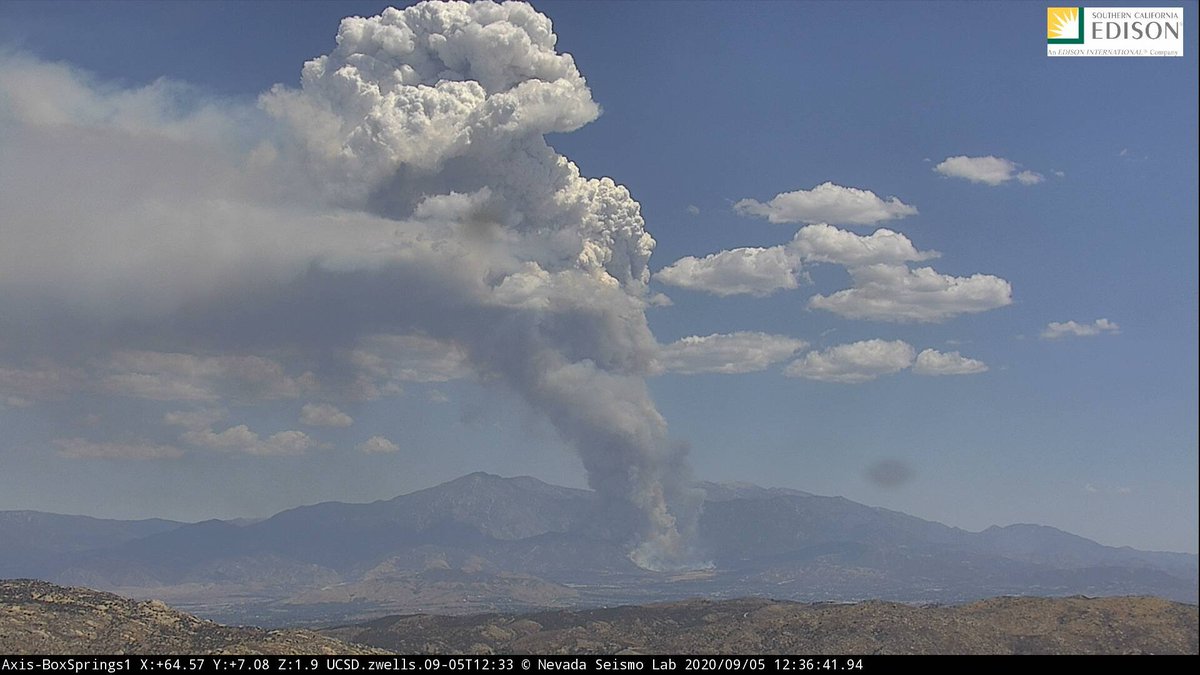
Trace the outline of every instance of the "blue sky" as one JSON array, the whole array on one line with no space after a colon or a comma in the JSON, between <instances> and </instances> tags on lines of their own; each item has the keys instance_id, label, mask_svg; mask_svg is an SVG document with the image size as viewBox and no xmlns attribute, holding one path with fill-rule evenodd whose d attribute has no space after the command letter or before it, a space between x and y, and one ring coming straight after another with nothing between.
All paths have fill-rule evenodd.
<instances>
[{"instance_id":1,"label":"blue sky","mask_svg":"<svg viewBox=\"0 0 1200 675\"><path fill-rule=\"evenodd\" d=\"M1050 524L1115 546L1197 551L1197 86L1196 3L1185 3L1185 58L1047 59L1041 38L1043 5L1027 3L538 3L534 6L553 21L557 52L571 54L602 114L574 131L549 130L545 139L588 177L606 176L628 188L656 242L647 294L664 293L672 302L644 312L657 342L746 331L808 343L750 373L652 374L647 385L674 439L688 442L695 475L834 494L971 529L1016 522ZM38 291L13 302L0 326L0 378L10 404L0 407L0 507L127 517L207 518L263 515L306 502L386 498L479 469L582 486L585 471L544 410L470 368L404 378L395 392L352 400L308 388L284 345L219 331L187 349L147 327L160 319L114 312L65 337L52 317L73 307ZM208 106L254 137L277 137L255 100L277 83L296 89L304 61L331 51L341 17L376 15L382 3L5 3L0 6L0 40L10 74L61 62L77 84L112 98L163 79L191 85L166 94L184 110ZM725 295L688 283L667 284L656 274L680 260L747 247L785 247L806 221L770 222L734 206L828 183L898 199L917 213L863 224L829 223L862 238L884 227L941 256L906 263L955 278L988 275L1011 284L1011 297L922 322L901 314L860 318L810 305L811 299L855 287L852 266L805 260L795 269L795 287ZM278 395L182 399L86 385L88 378L148 374L146 364L120 374L104 359L128 345L113 336L136 335L139 351L270 358L284 367ZM896 371L853 384L813 376L815 363L838 359L837 346L894 340L984 363L986 372L922 377L902 355ZM234 444L183 436L244 426L261 446L273 435L301 428L309 440L300 452L238 452ZM63 164L106 160L89 150L96 127L68 119ZM978 162L957 173L941 163L953 157L1008 159L1012 179L980 183ZM300 408L309 403L330 405L354 419L351 425L297 423ZM218 409L224 416L207 427L162 423L165 414ZM117 443L160 449L155 457L102 456ZM48 201L76 199L69 183L34 185ZM252 363L205 361L185 371L250 369ZM16 143L26 126L0 126L0 148ZM206 125L188 122L188 143L209 138ZM377 436L392 444L363 453L365 439ZM882 461L899 477L872 480ZM23 170L6 164L9 182Z\"/></svg>"}]
</instances>

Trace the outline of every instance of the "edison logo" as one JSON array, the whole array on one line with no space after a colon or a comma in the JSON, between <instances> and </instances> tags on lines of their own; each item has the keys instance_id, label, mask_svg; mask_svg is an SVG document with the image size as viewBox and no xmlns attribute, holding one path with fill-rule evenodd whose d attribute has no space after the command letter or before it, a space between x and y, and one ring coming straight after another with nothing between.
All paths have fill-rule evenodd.
<instances>
[{"instance_id":1,"label":"edison logo","mask_svg":"<svg viewBox=\"0 0 1200 675\"><path fill-rule=\"evenodd\" d=\"M1182 57L1184 53L1183 35L1184 27L1183 7L1047 7L1047 55L1073 57ZM1029 19L1033 22L1037 14L1031 11Z\"/></svg>"},{"instance_id":2,"label":"edison logo","mask_svg":"<svg viewBox=\"0 0 1200 675\"><path fill-rule=\"evenodd\" d=\"M1084 28L1082 19L1083 7L1047 7L1047 44L1084 44Z\"/></svg>"}]
</instances>

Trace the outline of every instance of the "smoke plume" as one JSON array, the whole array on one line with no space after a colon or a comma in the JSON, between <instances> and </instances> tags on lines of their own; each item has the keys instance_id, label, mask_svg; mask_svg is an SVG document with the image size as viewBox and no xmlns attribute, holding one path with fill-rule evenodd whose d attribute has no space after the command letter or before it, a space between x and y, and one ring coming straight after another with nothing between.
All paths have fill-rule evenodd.
<instances>
[{"instance_id":1,"label":"smoke plume","mask_svg":"<svg viewBox=\"0 0 1200 675\"><path fill-rule=\"evenodd\" d=\"M261 96L256 109L225 104L182 105L177 85L161 82L134 92L114 92L65 67L9 57L0 84L0 130L18 130L0 162L0 188L16 197L0 207L4 222L18 223L0 263L1 310L20 313L48 298L64 312L42 322L88 320L113 348L145 340L157 349L304 353L309 362L325 363L323 386L340 386L337 370L358 345L390 335L418 335L458 349L481 380L502 383L544 414L580 455L591 485L602 497L614 527L630 534L631 559L648 569L688 566L698 507L681 446L672 442L644 382L659 348L646 322L648 261L655 244L629 191L608 178L590 179L546 142L545 134L572 131L597 118L600 110L570 55L557 52L550 20L522 2L429 2L341 22L334 51L305 63L299 87L277 86ZM40 172L75 191L71 200L47 207L29 189ZM102 165L123 167L120 173L93 185ZM54 152L76 159L59 165L43 159ZM37 79L59 83L58 89L27 86ZM6 324L10 344L23 339Z\"/></svg>"}]
</instances>

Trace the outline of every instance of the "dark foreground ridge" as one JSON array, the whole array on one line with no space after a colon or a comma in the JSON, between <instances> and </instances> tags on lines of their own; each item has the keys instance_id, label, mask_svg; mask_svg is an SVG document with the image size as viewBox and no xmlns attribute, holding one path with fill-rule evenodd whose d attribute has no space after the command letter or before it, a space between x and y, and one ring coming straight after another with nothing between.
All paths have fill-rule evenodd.
<instances>
[{"instance_id":1,"label":"dark foreground ridge","mask_svg":"<svg viewBox=\"0 0 1200 675\"><path fill-rule=\"evenodd\" d=\"M356 626L323 631L326 635L405 653L676 654L1196 654L1198 649L1197 606L1144 597L1064 598L1003 597L957 606L915 606L877 601L849 604L822 603L807 604L750 598L717 602L700 600L582 611L556 611L521 615L431 616L389 617Z\"/></svg>"},{"instance_id":2,"label":"dark foreground ridge","mask_svg":"<svg viewBox=\"0 0 1200 675\"><path fill-rule=\"evenodd\" d=\"M135 601L87 589L62 587L37 580L0 581L0 654L378 654L386 651L408 654L1059 654L1198 653L1198 607L1154 598L996 598L958 606L915 606L875 601L853 604L807 604L756 599L709 601L702 600L579 611L557 611L510 615L438 616L424 615L389 617L362 624L318 631L228 627L193 617L155 601Z\"/></svg>"},{"instance_id":3,"label":"dark foreground ridge","mask_svg":"<svg viewBox=\"0 0 1200 675\"><path fill-rule=\"evenodd\" d=\"M0 581L0 654L79 655L146 654L373 654L381 650L349 644L305 630L265 630L257 628L224 626L177 611L158 601L136 601L84 588L69 588L32 580Z\"/></svg>"}]
</instances>

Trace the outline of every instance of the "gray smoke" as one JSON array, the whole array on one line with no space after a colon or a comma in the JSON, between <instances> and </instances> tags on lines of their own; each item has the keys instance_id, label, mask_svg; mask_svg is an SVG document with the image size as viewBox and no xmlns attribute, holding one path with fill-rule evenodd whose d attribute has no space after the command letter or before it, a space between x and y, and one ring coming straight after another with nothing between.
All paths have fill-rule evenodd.
<instances>
[{"instance_id":1,"label":"gray smoke","mask_svg":"<svg viewBox=\"0 0 1200 675\"><path fill-rule=\"evenodd\" d=\"M557 53L550 21L522 3L425 3L367 19L344 19L334 52L305 64L301 90L276 89L262 99L266 110L289 127L307 166L345 180L327 184L331 198L391 219L417 219L455 230L452 237L479 266L453 286L441 282L442 303L462 312L425 329L465 346L479 372L497 376L550 417L557 430L579 450L592 487L609 499L632 506L640 521L640 543L632 557L649 569L679 564L688 558L684 536L693 525L694 509L684 493L686 477L682 455L668 440L666 427L643 383L658 348L644 317L648 262L654 243L629 192L608 179L583 179L575 165L545 144L545 133L572 131L600 113L570 55ZM689 507L682 527L670 507Z\"/></svg>"},{"instance_id":2,"label":"gray smoke","mask_svg":"<svg viewBox=\"0 0 1200 675\"><path fill-rule=\"evenodd\" d=\"M179 108L179 86L161 82L129 93L108 91L65 67L9 57L0 76L0 131L15 129L0 168L20 166L21 180L79 171L72 203L88 204L85 211L45 204L12 182L15 171L0 171L7 201L0 216L15 225L0 256L0 309L19 311L49 299L73 317L102 315L110 341L125 346L135 335L152 335L156 349L220 345L245 350L286 347L325 362L379 335L422 335L460 349L480 379L502 383L549 417L558 432L576 448L615 528L631 533L631 559L650 570L689 566L698 508L682 446L674 443L644 384L659 348L646 323L648 261L655 244L629 191L608 178L590 179L546 143L545 134L571 131L595 119L600 111L570 54L558 53L550 21L524 3L426 2L373 17L343 19L334 52L305 63L299 88L277 86L260 98L258 110L211 104ZM125 171L89 188L104 165L120 165ZM138 187L136 199L103 182L124 180ZM43 159L53 153L80 158L66 168ZM325 309L321 317L307 315L314 303Z\"/></svg>"}]
</instances>

